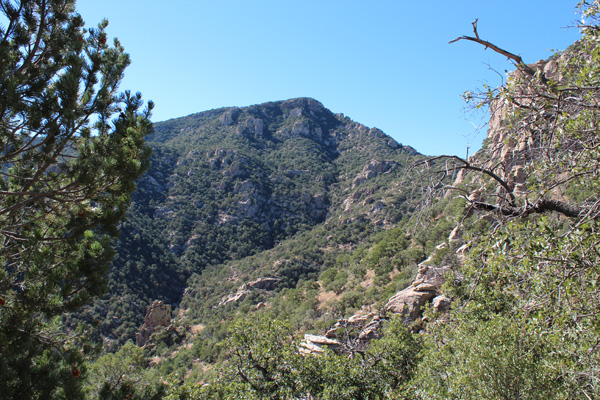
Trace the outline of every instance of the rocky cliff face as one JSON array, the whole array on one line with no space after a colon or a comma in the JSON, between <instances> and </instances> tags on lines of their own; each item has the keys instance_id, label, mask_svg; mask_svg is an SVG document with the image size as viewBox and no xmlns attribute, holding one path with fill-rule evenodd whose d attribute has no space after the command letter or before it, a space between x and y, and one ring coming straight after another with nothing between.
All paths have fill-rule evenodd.
<instances>
[{"instance_id":1,"label":"rocky cliff face","mask_svg":"<svg viewBox=\"0 0 600 400\"><path fill-rule=\"evenodd\" d=\"M551 114L541 114L534 117L539 119L548 118L547 122L524 120L517 115L518 107L507 99L502 98L491 101L490 106L490 114L485 149L472 157L473 161L485 168L495 173L506 182L515 195L520 196L525 195L528 189L526 183L530 173L529 163L538 157L543 148L541 142L544 128L537 130L528 129L533 124L551 124ZM529 68L534 71L545 81L552 81L560 85L564 79L559 69L559 65L564 64L570 56L566 51L556 59L546 60L541 60L534 64L530 64ZM536 96L536 89L529 85L524 72L517 70L511 74L506 85L517 87L512 89L512 96L517 98L518 105L526 106L531 103L531 98ZM461 170L457 177L455 185L461 185L469 174L469 170ZM535 118L529 115L528 119Z\"/></svg>"}]
</instances>

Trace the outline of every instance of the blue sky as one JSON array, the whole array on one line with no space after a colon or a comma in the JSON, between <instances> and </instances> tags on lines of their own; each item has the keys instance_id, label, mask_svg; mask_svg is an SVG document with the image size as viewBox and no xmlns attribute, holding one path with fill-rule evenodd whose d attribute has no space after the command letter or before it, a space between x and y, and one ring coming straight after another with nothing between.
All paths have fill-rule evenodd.
<instances>
[{"instance_id":1,"label":"blue sky","mask_svg":"<svg viewBox=\"0 0 600 400\"><path fill-rule=\"evenodd\" d=\"M341 113L369 127L378 127L398 141L428 155L451 154L462 156L479 148L485 136L485 129L477 133L475 128L485 122L485 117L467 112L461 96L464 91L477 89L485 83L495 86L501 85L503 72L512 68L505 58L472 42L447 43L459 36L472 34L471 24L477 17L480 37L521 56L529 63L551 56L553 50L563 50L580 36L576 28L569 28L577 18L576 1L564 0L455 0L431 0L424 2L396 0L198 0L78 0L77 8L88 26L95 26L103 17L109 20L108 35L119 39L133 59L121 88L142 92L145 98L155 101L154 122L226 106L243 106L298 97L313 97L334 112Z\"/></svg>"}]
</instances>

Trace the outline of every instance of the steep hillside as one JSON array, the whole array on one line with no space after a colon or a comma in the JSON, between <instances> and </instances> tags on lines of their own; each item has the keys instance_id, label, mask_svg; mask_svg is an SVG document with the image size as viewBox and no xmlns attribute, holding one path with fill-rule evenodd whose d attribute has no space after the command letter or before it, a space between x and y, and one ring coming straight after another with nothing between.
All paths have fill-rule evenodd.
<instances>
[{"instance_id":1,"label":"steep hillside","mask_svg":"<svg viewBox=\"0 0 600 400\"><path fill-rule=\"evenodd\" d=\"M148 139L153 151L150 170L139 182L128 219L122 226L122 232L110 277L110 295L83 313L88 320L101 319L100 331L108 338L123 340L134 337L148 305L155 299L175 306L181 301L188 277L192 276L184 301L188 304L202 291L204 300L200 304L216 303L245 282L267 275L278 279L277 290L296 287L299 280L306 279L314 281L322 271L333 265L339 253L348 252L377 232L392 226L412 209L413 203L407 202L412 186L404 186L405 169L418 155L414 149L400 145L376 128L370 129L340 114L333 114L316 100L304 98L240 108L226 108L204 112L155 124L155 133ZM231 276L222 271L235 271Z\"/></svg>"},{"instance_id":2,"label":"steep hillside","mask_svg":"<svg viewBox=\"0 0 600 400\"><path fill-rule=\"evenodd\" d=\"M142 306L157 298L147 310L134 345L130 343L91 364L91 379L133 397L178 399L587 399L600 398L600 142L599 137L600 3L583 1L579 7L589 25L582 28L582 40L549 60L525 65L520 57L480 39L474 22L474 37L462 37L510 57L517 66L503 87L464 95L476 107L490 107L491 118L483 149L468 159L451 156L424 158L378 131L333 114L313 99L297 99L245 108L225 108L159 124L152 140L156 166L141 182L113 269L111 297L88 311L92 314L111 303L113 311L135 306L140 312L127 320L141 321ZM135 330L115 318L103 327L115 339L130 338ZM164 278L159 284L139 274L143 272ZM100 393L101 384L96 383L91 393Z\"/></svg>"},{"instance_id":3,"label":"steep hillside","mask_svg":"<svg viewBox=\"0 0 600 400\"><path fill-rule=\"evenodd\" d=\"M174 325L158 326L144 348L155 356L156 372L184 377L184 383L173 390L174 396L198 398L235 398L242 393L259 398L413 398L426 399L535 398L598 399L600 354L598 350L600 181L597 101L600 60L597 29L589 29L581 41L551 60L519 66L503 88L467 96L490 108L492 116L484 149L468 160L449 155L416 162L390 182L391 172L380 174L371 181L363 179L378 162L367 162L361 172L330 201L338 207L331 209L325 222L297 235L262 253L208 268L191 278ZM428 188L420 199L428 217L420 221L410 202L402 201L406 218L393 219L395 228L374 233L390 219L385 206L406 195L405 190L417 184ZM359 201L364 194L381 196L382 209L365 200ZM380 192L361 191L381 179ZM427 221L426 229L418 230L419 222Z\"/></svg>"}]
</instances>

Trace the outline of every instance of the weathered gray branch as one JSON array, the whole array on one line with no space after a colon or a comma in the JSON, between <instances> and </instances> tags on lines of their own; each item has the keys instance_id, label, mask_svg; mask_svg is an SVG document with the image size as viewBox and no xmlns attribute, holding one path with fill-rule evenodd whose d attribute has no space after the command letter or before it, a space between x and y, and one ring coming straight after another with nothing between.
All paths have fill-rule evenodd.
<instances>
[{"instance_id":1,"label":"weathered gray branch","mask_svg":"<svg viewBox=\"0 0 600 400\"><path fill-rule=\"evenodd\" d=\"M453 159L463 164L450 169L458 170L465 169L480 172L487 175L493 179L505 189L510 198L509 202L512 207L515 203L515 197L513 193L508 184L501 178L496 174L490 170L475 166L471 164L466 160L457 156L448 156L444 155L431 158L427 160L416 163L415 166L421 164L425 163L429 163L435 160L444 158L449 159Z\"/></svg>"},{"instance_id":2,"label":"weathered gray branch","mask_svg":"<svg viewBox=\"0 0 600 400\"><path fill-rule=\"evenodd\" d=\"M414 166L425 164L429 165L432 161L444 158L449 159L453 159L463 164L449 169L458 170L464 169L476 171L487 175L492 178L505 189L510 198L507 205L498 204L494 204L478 201L469 200L466 195L464 189L449 186L439 182L434 189L453 190L459 190L463 193L474 209L479 210L496 212L503 216L512 217L525 217L532 214L539 214L553 211L561 214L569 218L583 218L590 211L590 207L583 207L559 200L542 198L532 204L527 204L520 207L516 206L516 200L513 192L505 181L493 172L487 169L473 165L467 161L457 156L439 156L415 163ZM600 219L600 214L592 216L593 219ZM440 171L446 175L448 171Z\"/></svg>"},{"instance_id":3,"label":"weathered gray branch","mask_svg":"<svg viewBox=\"0 0 600 400\"><path fill-rule=\"evenodd\" d=\"M486 49L489 48L498 53L505 56L516 63L517 67L527 73L528 75L533 76L535 75L535 70L525 64L520 56L505 50L499 47L488 41L482 40L479 36L477 30L477 26L478 18L472 24L475 37L467 36L462 36L455 39L449 42L449 44L455 43L460 40L467 40L475 42L484 46Z\"/></svg>"}]
</instances>

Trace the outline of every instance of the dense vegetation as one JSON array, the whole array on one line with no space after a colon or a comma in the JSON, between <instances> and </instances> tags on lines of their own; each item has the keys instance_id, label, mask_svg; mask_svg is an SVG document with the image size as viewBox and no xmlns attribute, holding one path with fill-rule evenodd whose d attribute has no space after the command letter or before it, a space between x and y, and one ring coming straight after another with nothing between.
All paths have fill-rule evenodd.
<instances>
[{"instance_id":1,"label":"dense vegetation","mask_svg":"<svg viewBox=\"0 0 600 400\"><path fill-rule=\"evenodd\" d=\"M376 128L369 129L341 115L334 115L314 99L295 99L238 109L234 108L214 110L155 124L155 131L147 140L154 150L149 171L139 182L127 219L122 225L116 256L110 274L110 294L77 316L89 322L100 320L99 333L114 340L113 349L133 338L149 304L157 299L176 306L180 302L191 320L216 321L238 304L217 308L223 297L235 292L242 283L265 277L278 278L276 293L318 280L321 273L341 263L340 254L347 254L379 232L389 228L409 215L418 201L411 199L411 187L403 184L407 168L418 156L413 149L399 145ZM339 290L345 277L340 274L330 286ZM355 293L352 308L360 308L360 296ZM259 298L247 298L243 307L258 303ZM394 267L390 265L386 271L378 271L381 276L391 273ZM374 288L368 299L375 302L378 298ZM328 318L334 320L343 310Z\"/></svg>"},{"instance_id":2,"label":"dense vegetation","mask_svg":"<svg viewBox=\"0 0 600 400\"><path fill-rule=\"evenodd\" d=\"M201 377L209 384L198 384L198 375L192 375L183 386L173 385L169 398L304 398L308 393L316 398L395 398L586 399L599 397L598 377L598 258L597 121L598 55L596 19L599 3L582 4L582 11L590 25L583 28L582 40L541 66L519 65L506 86L483 94L466 93L465 98L489 106L498 122L491 125L487 145L474 159L438 158L437 163L421 163L432 185L425 199L432 228L417 235L414 220L399 220L394 228L337 257L333 268L322 271L317 286L308 281L270 300L266 309L242 308L236 323L229 325L228 332L208 331L206 338L223 337L226 351L216 359L222 366ZM392 354L379 352L377 339L359 353L327 353L316 356L300 356L295 332L330 327L304 321L300 315L309 313L308 321L318 321L320 309L314 296L326 288L341 294L341 318L353 310L342 305L351 303L352 282L369 268L384 268L391 263L399 269L410 264L403 261L403 254L415 256L412 262L432 253L434 262L451 264L454 269L443 290L455 300L449 314L426 313L425 334L416 336L395 326L384 338L394 337ZM444 241L444 235L458 223L470 252L462 261L447 247L433 251L433 245ZM371 302L364 292L359 292L357 306ZM460 173L453 183L446 182L448 172ZM281 316L294 326L274 322ZM266 323L255 321L260 313L267 318ZM252 323L241 315L253 312ZM218 315L226 319L234 310ZM191 314L203 321L207 315ZM197 288L206 287L200 277ZM207 353L196 353L199 360ZM255 304L266 299L254 298Z\"/></svg>"},{"instance_id":3,"label":"dense vegetation","mask_svg":"<svg viewBox=\"0 0 600 400\"><path fill-rule=\"evenodd\" d=\"M492 117L485 147L468 161L455 157L426 158L374 128L370 129L307 98L213 110L155 124L153 133L139 96L114 92L129 60L118 43L107 47L104 26L85 32L71 1L1 1L11 25L1 30L0 63L2 167L0 306L0 377L6 384L0 398L170 399L600 399L599 308L599 185L598 98L600 62L599 2L581 2L583 39L546 62L530 65L502 49L517 65L505 87L464 95L467 101L490 108ZM442 312L427 304L418 316L390 315L384 304L431 266L448 266L443 293L452 299L452 309ZM359 339L365 328L349 321L368 316L382 325L367 340ZM304 334L320 335L335 326L338 332L326 347L313 346ZM165 312L167 321L150 327L149 304ZM30 68L31 59L39 56L45 71ZM474 25L475 37L463 37L483 45Z\"/></svg>"},{"instance_id":4,"label":"dense vegetation","mask_svg":"<svg viewBox=\"0 0 600 400\"><path fill-rule=\"evenodd\" d=\"M1 0L0 8L3 12L0 28L0 283L0 368L1 396L5 398L81 398L80 385L76 379L84 372L85 362L94 347L83 327L67 332L61 320L65 313L78 309L94 297L105 292L108 267L114 254L109 241L117 235L118 225L127 209L134 182L147 168L150 149L144 145L144 137L151 131L150 108L142 111L143 103L139 94L119 93L118 87L130 59L117 40L112 46L106 42L105 21L95 29L86 30L80 16L74 12L74 1L62 0L17 2Z\"/></svg>"},{"instance_id":5,"label":"dense vegetation","mask_svg":"<svg viewBox=\"0 0 600 400\"><path fill-rule=\"evenodd\" d=\"M94 382L111 381L106 387L96 382L90 389L94 396L108 396L135 388L140 396L163 393L155 384L161 376L190 376L188 371L193 364L192 377L205 377L204 366L228 356L220 344L235 320L256 309L258 304L270 304L262 311L266 318L285 319L294 330L318 331L367 304L377 304L408 284L418 264L451 229L451 223L441 223L428 240L416 243L400 225L405 225L417 203L406 169L421 157L411 148L401 146L377 129L369 129L341 115L334 115L313 99L296 99L239 109L219 109L156 124L155 133L147 139L154 151L149 172L140 180L117 247L117 255L112 265L110 294L77 316L98 325L99 332L110 339L109 348L116 350L125 340L134 338L149 303L156 298L179 306L177 327L160 328L145 346L145 355L161 360L155 369L127 373L140 379L135 386L130 379L112 379L115 363L131 364L131 344L90 366L105 378L94 378ZM277 279L275 287L254 290L233 301L227 302L245 283L266 278ZM192 335L192 327L202 327L200 334ZM367 274L374 282L364 285Z\"/></svg>"}]
</instances>

